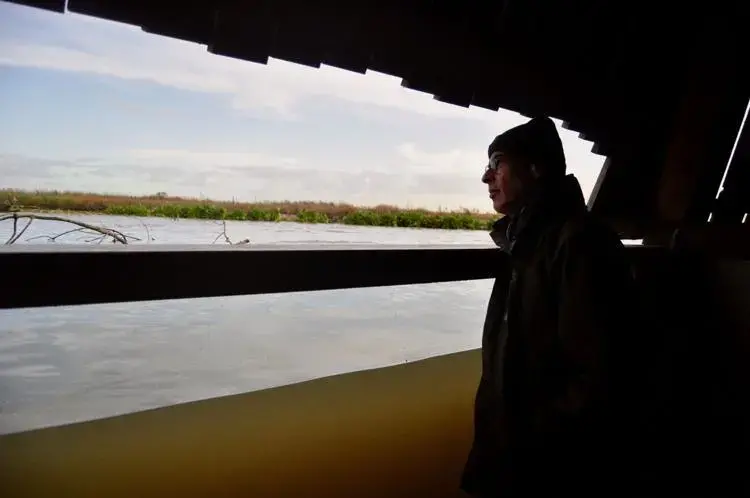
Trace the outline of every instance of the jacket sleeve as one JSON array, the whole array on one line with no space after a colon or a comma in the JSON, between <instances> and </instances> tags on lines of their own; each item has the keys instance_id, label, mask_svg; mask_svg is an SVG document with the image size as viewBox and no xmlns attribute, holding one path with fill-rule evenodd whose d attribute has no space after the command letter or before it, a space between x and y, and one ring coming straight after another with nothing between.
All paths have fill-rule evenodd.
<instances>
[{"instance_id":1,"label":"jacket sleeve","mask_svg":"<svg viewBox=\"0 0 750 498\"><path fill-rule=\"evenodd\" d=\"M554 258L552 283L557 289L557 322L559 361L554 372L553 386L544 407L538 414L538 434L543 437L568 436L578 428L589 426L606 403L611 390L611 378L613 338L622 333L627 322L630 269L625 258L624 249L616 235L595 227L580 227L563 237Z\"/></svg>"}]
</instances>

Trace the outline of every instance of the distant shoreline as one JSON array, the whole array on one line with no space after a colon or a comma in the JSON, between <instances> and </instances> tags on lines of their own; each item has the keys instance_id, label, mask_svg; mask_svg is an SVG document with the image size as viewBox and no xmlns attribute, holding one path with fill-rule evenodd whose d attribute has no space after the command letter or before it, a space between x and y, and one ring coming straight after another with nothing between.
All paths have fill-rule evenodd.
<instances>
[{"instance_id":1,"label":"distant shoreline","mask_svg":"<svg viewBox=\"0 0 750 498\"><path fill-rule=\"evenodd\" d=\"M336 223L349 225L470 230L487 230L496 219L496 215L469 211L432 211L421 209L407 209L386 205L371 207L355 206L350 204L307 201L292 201L251 203L175 197L160 193L149 196L130 196L75 192L47 191L28 191L3 188L0 192L1 211L19 210L28 211L58 211L128 216L151 216L178 219L198 219L221 220L317 223Z\"/></svg>"}]
</instances>

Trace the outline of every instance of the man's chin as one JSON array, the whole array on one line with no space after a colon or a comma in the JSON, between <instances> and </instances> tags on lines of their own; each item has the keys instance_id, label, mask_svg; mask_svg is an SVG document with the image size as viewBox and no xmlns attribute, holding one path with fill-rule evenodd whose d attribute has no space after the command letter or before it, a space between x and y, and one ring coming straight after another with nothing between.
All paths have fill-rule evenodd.
<instances>
[{"instance_id":1,"label":"man's chin","mask_svg":"<svg viewBox=\"0 0 750 498\"><path fill-rule=\"evenodd\" d=\"M507 207L508 207L506 203L502 202L493 202L493 208L496 213L503 215L507 215L508 213Z\"/></svg>"}]
</instances>

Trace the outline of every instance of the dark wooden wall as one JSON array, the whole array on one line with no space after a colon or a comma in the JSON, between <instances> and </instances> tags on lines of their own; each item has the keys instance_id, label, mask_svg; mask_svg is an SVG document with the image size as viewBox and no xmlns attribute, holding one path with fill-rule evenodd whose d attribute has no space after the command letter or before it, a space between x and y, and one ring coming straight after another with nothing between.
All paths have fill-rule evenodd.
<instances>
[{"instance_id":1,"label":"dark wooden wall","mask_svg":"<svg viewBox=\"0 0 750 498\"><path fill-rule=\"evenodd\" d=\"M648 258L639 258L635 263L643 303L642 326L633 331L633 339L643 349L633 357L633 379L642 382L641 418L633 423L638 424L640 449L631 457L645 473L640 496L685 496L706 497L747 496L750 491L750 477L746 471L747 454L750 449L750 349L750 262L736 259L723 259L686 245Z\"/></svg>"}]
</instances>

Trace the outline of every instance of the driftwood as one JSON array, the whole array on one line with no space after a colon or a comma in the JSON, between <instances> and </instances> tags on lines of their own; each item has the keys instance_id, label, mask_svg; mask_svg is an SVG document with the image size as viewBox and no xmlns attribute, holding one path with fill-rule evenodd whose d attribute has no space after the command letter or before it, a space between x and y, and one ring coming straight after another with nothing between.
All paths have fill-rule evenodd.
<instances>
[{"instance_id":1,"label":"driftwood","mask_svg":"<svg viewBox=\"0 0 750 498\"><path fill-rule=\"evenodd\" d=\"M33 213L13 212L0 215L0 221L13 221L13 230L11 235L4 245L11 245L18 241L28 229L34 220L52 221L71 224L77 227L52 235L40 235L28 238L27 241L38 239L46 239L51 242L55 242L60 238L75 233L91 236L83 242L100 244L108 239L113 243L127 244L131 241L141 241L142 239L129 235L117 230L59 216ZM222 221L222 230L214 240L213 244L223 238L228 245L243 245L251 243L248 238L234 243L228 236L226 222ZM148 243L156 239L152 237L149 227L141 221L146 233ZM19 220L24 222L19 224Z\"/></svg>"},{"instance_id":2,"label":"driftwood","mask_svg":"<svg viewBox=\"0 0 750 498\"><path fill-rule=\"evenodd\" d=\"M18 241L22 235L26 232L34 220L38 220L53 221L72 224L78 227L55 235L48 235L32 237L29 240L40 238L46 238L53 242L59 238L69 234L77 232L94 236L85 242L101 243L105 240L110 240L114 243L127 244L129 240L139 241L140 239L123 233L117 230L94 225L80 221L57 216L32 213L13 212L5 215L0 215L0 221L12 220L13 224L13 230L12 234L5 244L10 245ZM25 224L19 230L19 220L26 220Z\"/></svg>"},{"instance_id":3,"label":"driftwood","mask_svg":"<svg viewBox=\"0 0 750 498\"><path fill-rule=\"evenodd\" d=\"M222 232L218 234L212 243L214 244L223 237L226 243L230 245L244 245L250 243L250 239L244 239L235 243L231 241L227 233L226 221L222 221Z\"/></svg>"}]
</instances>

